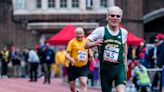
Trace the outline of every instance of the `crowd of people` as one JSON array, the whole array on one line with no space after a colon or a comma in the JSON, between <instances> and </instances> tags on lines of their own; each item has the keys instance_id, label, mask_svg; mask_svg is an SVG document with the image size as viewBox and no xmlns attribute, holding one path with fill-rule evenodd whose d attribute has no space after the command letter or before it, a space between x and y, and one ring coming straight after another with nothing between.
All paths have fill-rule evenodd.
<instances>
[{"instance_id":1,"label":"crowd of people","mask_svg":"<svg viewBox=\"0 0 164 92\"><path fill-rule=\"evenodd\" d=\"M138 91L140 86L140 91L142 87L142 89L145 90L147 86L148 87L152 89L149 90L157 91L161 91L162 89L162 75L161 71L163 64L163 55L164 51L162 47L164 46L164 41L163 43L164 35L160 33L153 37L152 47L151 45L151 47L142 42L139 46L130 45L128 49L128 59L129 67L128 76L128 80L132 80L136 86L136 87ZM140 68L136 69L136 67L140 67ZM142 91L142 92L146 92L146 91ZM143 66L141 67L139 66ZM154 71L156 72L153 72Z\"/></svg>"},{"instance_id":2,"label":"crowd of people","mask_svg":"<svg viewBox=\"0 0 164 92\"><path fill-rule=\"evenodd\" d=\"M45 44L45 45L38 48L39 47L34 48L36 47L25 49L21 52L20 49L19 49L14 46L10 47L12 48L7 47L3 47L5 48L1 51L0 57L1 55L1 78L16 77L28 77L30 78L29 82L36 81L37 81L38 75L39 77L38 71L40 74L40 76L44 76L44 82L42 83L49 83L50 85L51 69L51 64L55 63L54 62L55 55L54 51L50 48L48 43ZM8 68L11 67L12 67L12 69ZM24 68L22 69L22 66ZM39 67L40 65L40 69ZM12 71L12 75L11 73Z\"/></svg>"},{"instance_id":3,"label":"crowd of people","mask_svg":"<svg viewBox=\"0 0 164 92\"><path fill-rule=\"evenodd\" d=\"M105 26L99 27L94 30L87 38L84 38L84 29L78 26L75 30L75 38L69 41L67 47L59 47L59 51L55 52L53 49L52 50L47 42L45 45L37 47L25 49L22 52L17 48L13 46L10 48L6 47L2 50L0 54L1 62L1 78L8 78L8 67L9 65L13 67L13 77L29 77L29 82L36 82L39 77L43 76L44 78L43 84L51 84L51 78L57 76L63 78L63 82L69 82L69 87L71 92L76 92L76 79L79 78L80 88L80 92L87 92L88 79L92 80L91 81L91 87L98 83L98 81L101 80L101 86L102 92L112 92L113 86L115 86L117 92L126 92L126 86L127 82L134 84L137 91L144 92L149 92L148 88L153 88L150 90L156 90L161 91L162 83L161 71L156 71L153 77L153 80L150 79L150 75L147 69L158 69L162 68L164 59L164 49L161 47L164 47L164 41L163 43L164 35L162 34L158 34L154 37L153 42L154 40L152 47L149 49L143 41L139 46L131 44L127 44L128 31L120 26L120 24L123 14L123 12L121 8L117 6L113 6L108 8L107 17L106 15L107 25ZM24 65L24 70L22 73L21 65Z\"/></svg>"}]
</instances>

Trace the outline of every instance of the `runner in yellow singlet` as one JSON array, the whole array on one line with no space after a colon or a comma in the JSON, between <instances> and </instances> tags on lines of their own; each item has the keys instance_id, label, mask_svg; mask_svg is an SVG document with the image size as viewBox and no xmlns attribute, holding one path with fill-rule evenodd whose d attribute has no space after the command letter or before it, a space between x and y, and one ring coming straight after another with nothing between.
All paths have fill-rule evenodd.
<instances>
[{"instance_id":1,"label":"runner in yellow singlet","mask_svg":"<svg viewBox=\"0 0 164 92\"><path fill-rule=\"evenodd\" d=\"M66 58L71 62L68 69L68 76L70 87L71 92L75 92L75 79L78 78L79 78L80 82L80 92L87 92L87 80L88 68L87 64L88 62L88 49L85 49L84 46L86 44L87 40L88 39L84 38L84 30L81 28L79 27L75 29L75 38L72 39L68 44L66 51Z\"/></svg>"}]
</instances>

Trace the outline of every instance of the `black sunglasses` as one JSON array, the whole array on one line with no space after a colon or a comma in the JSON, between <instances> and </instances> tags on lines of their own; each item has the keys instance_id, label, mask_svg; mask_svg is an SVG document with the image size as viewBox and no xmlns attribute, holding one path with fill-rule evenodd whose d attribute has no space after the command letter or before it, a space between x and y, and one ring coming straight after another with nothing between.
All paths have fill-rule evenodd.
<instances>
[{"instance_id":1,"label":"black sunglasses","mask_svg":"<svg viewBox=\"0 0 164 92\"><path fill-rule=\"evenodd\" d=\"M121 17L121 15L116 15L112 14L109 16L113 17L117 16L115 17L119 18Z\"/></svg>"}]
</instances>

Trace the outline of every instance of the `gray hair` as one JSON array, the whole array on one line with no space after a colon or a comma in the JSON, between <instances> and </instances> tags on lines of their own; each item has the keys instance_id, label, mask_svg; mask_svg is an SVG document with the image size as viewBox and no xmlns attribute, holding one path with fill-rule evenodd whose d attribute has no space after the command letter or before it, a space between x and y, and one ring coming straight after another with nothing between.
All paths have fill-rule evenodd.
<instances>
[{"instance_id":1,"label":"gray hair","mask_svg":"<svg viewBox=\"0 0 164 92\"><path fill-rule=\"evenodd\" d=\"M123 13L122 9L118 6L112 6L108 8L108 10L107 15L111 14L111 12L116 10L120 12L120 13L122 17Z\"/></svg>"},{"instance_id":2,"label":"gray hair","mask_svg":"<svg viewBox=\"0 0 164 92\"><path fill-rule=\"evenodd\" d=\"M80 32L84 33L84 29L80 27L77 27L74 32L77 33L75 32Z\"/></svg>"}]
</instances>

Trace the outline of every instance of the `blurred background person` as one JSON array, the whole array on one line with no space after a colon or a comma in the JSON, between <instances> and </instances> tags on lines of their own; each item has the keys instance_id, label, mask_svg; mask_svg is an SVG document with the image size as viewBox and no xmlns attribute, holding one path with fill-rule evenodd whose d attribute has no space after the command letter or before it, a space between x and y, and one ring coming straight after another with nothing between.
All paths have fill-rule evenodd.
<instances>
[{"instance_id":1,"label":"blurred background person","mask_svg":"<svg viewBox=\"0 0 164 92\"><path fill-rule=\"evenodd\" d=\"M156 36L157 41L158 39L157 53L157 67L162 68L163 64L164 65L163 61L164 63L163 59L164 60L163 58L164 56L163 52L164 54L163 50L164 52L163 47L164 49L164 40L163 42L164 38L164 35L160 33L159 32ZM159 73L158 71L156 75L158 75L157 80L158 80L157 83L159 85L159 89L158 87L159 91L162 91L162 72L160 71ZM155 77L156 77L156 76L155 75Z\"/></svg>"},{"instance_id":2,"label":"blurred background person","mask_svg":"<svg viewBox=\"0 0 164 92\"><path fill-rule=\"evenodd\" d=\"M132 77L133 75L133 83L135 84L135 88L136 87L138 92L149 92L150 91L151 83L147 70L148 69L137 61L134 61L135 65L135 68L134 66Z\"/></svg>"},{"instance_id":3,"label":"blurred background person","mask_svg":"<svg viewBox=\"0 0 164 92\"><path fill-rule=\"evenodd\" d=\"M48 43L46 43L45 46L42 47L41 56L42 61L41 59L41 61L44 74L44 79L43 83L46 84L46 83L50 84L51 82L50 78L51 80L51 64L54 63L55 54L53 50L50 48Z\"/></svg>"},{"instance_id":4,"label":"blurred background person","mask_svg":"<svg viewBox=\"0 0 164 92\"><path fill-rule=\"evenodd\" d=\"M29 49L25 48L23 50L23 60L25 65L24 66L24 72L22 73L22 77L26 77L25 78L29 76L29 68L28 59Z\"/></svg>"},{"instance_id":5,"label":"blurred background person","mask_svg":"<svg viewBox=\"0 0 164 92\"><path fill-rule=\"evenodd\" d=\"M13 74L14 72L13 76L16 77L20 77L21 75L21 54L19 49L14 46L12 47L11 48L11 59L13 67Z\"/></svg>"},{"instance_id":6,"label":"blurred background person","mask_svg":"<svg viewBox=\"0 0 164 92\"><path fill-rule=\"evenodd\" d=\"M150 68L155 68L157 65L157 47L159 43L157 38L156 40L155 36L154 38L154 47L149 50L148 53L148 59L150 64Z\"/></svg>"},{"instance_id":7,"label":"blurred background person","mask_svg":"<svg viewBox=\"0 0 164 92\"><path fill-rule=\"evenodd\" d=\"M138 51L138 61L143 65L147 67L148 67L147 57L146 50L146 46L144 42L141 42L137 49Z\"/></svg>"},{"instance_id":8,"label":"blurred background person","mask_svg":"<svg viewBox=\"0 0 164 92\"><path fill-rule=\"evenodd\" d=\"M150 68L154 68L159 69L157 68L162 68L162 64L158 61L158 58L161 58L159 56L161 52L162 46L161 44L163 43L163 35L161 34L157 34L154 38L154 47L153 48L149 50L148 57L150 64ZM152 83L152 90L154 91L161 90L161 86L162 84L160 80L162 77L161 76L161 72L157 71L156 71L153 78Z\"/></svg>"},{"instance_id":9,"label":"blurred background person","mask_svg":"<svg viewBox=\"0 0 164 92\"><path fill-rule=\"evenodd\" d=\"M156 57L158 57L157 62L157 66L161 68L162 68L163 64L164 66L164 61L161 61L164 59L162 59L164 56L162 56L163 54L162 55L164 46L164 40L163 42L164 38L164 35L160 33L156 35L156 39L160 42L157 43L159 43L157 49L158 56Z\"/></svg>"},{"instance_id":10,"label":"blurred background person","mask_svg":"<svg viewBox=\"0 0 164 92\"><path fill-rule=\"evenodd\" d=\"M8 64L10 60L10 53L6 45L1 52L1 58L2 56L1 60L2 58L1 67L1 77L4 78L8 78Z\"/></svg>"},{"instance_id":11,"label":"blurred background person","mask_svg":"<svg viewBox=\"0 0 164 92\"><path fill-rule=\"evenodd\" d=\"M66 50L65 52L64 46L59 46L59 49L56 53L55 60L57 67L59 70L59 74L60 78L63 78L64 72L64 64L66 59L65 58Z\"/></svg>"},{"instance_id":12,"label":"blurred background person","mask_svg":"<svg viewBox=\"0 0 164 92\"><path fill-rule=\"evenodd\" d=\"M135 45L131 44L128 46L128 51L127 58L128 60L132 60L132 59L136 60L140 57L138 57L139 51L137 48L139 48Z\"/></svg>"},{"instance_id":13,"label":"blurred background person","mask_svg":"<svg viewBox=\"0 0 164 92\"><path fill-rule=\"evenodd\" d=\"M30 78L29 82L34 81L36 82L37 80L37 76L38 72L37 74L38 65L40 61L39 57L36 51L37 50L31 49L29 49L28 60L28 62L30 66L29 74L30 72Z\"/></svg>"}]
</instances>

